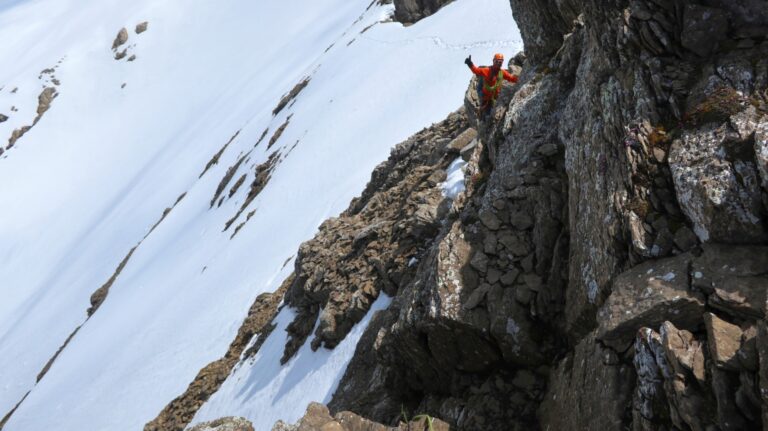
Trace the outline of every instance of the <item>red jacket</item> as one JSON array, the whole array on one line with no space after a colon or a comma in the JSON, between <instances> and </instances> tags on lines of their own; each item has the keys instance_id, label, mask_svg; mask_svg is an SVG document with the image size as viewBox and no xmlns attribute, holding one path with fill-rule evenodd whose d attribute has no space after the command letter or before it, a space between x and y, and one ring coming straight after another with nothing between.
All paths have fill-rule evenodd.
<instances>
[{"instance_id":1,"label":"red jacket","mask_svg":"<svg viewBox=\"0 0 768 431\"><path fill-rule=\"evenodd\" d=\"M495 92L491 92L486 88L495 86L498 74L498 70L494 74L491 67L478 67L473 65L469 67L475 75L482 77L485 84L482 89L485 101L486 100L494 99L499 93L501 86L498 87ZM499 69L502 72L504 80L514 83L518 82L518 77L510 73L504 69Z\"/></svg>"}]
</instances>

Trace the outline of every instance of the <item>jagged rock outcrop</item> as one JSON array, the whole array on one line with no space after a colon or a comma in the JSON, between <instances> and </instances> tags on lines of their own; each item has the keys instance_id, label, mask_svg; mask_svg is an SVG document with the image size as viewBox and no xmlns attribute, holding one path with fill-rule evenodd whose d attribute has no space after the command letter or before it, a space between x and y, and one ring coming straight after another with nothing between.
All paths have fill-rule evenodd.
<instances>
[{"instance_id":1,"label":"jagged rock outcrop","mask_svg":"<svg viewBox=\"0 0 768 431\"><path fill-rule=\"evenodd\" d=\"M291 327L285 360L309 337L318 318L312 346L336 346L382 291L394 298L390 307L374 315L329 406L332 412L347 410L392 426L403 411L431 414L460 430L490 429L725 430L768 428L768 330L765 323L768 282L768 5L764 0L715 1L599 0L585 1L511 0L512 9L527 47L518 85L506 86L487 120L478 118L476 80L470 82L463 111L395 148L389 161L377 168L366 191L341 217L325 222L316 238L302 246L296 265L297 277L285 300L300 312ZM467 159L465 192L452 201L441 198L437 187L450 155ZM452 144L469 126L477 131L471 141Z\"/></svg>"},{"instance_id":2,"label":"jagged rock outcrop","mask_svg":"<svg viewBox=\"0 0 768 431\"><path fill-rule=\"evenodd\" d=\"M424 18L433 14L446 4L454 0L394 0L395 10L395 19L400 22L406 24L412 24Z\"/></svg>"},{"instance_id":3,"label":"jagged rock outcrop","mask_svg":"<svg viewBox=\"0 0 768 431\"><path fill-rule=\"evenodd\" d=\"M244 418L236 417L225 417L227 418L222 418L212 421L199 424L190 428L190 431L255 431L252 424Z\"/></svg>"},{"instance_id":4,"label":"jagged rock outcrop","mask_svg":"<svg viewBox=\"0 0 768 431\"><path fill-rule=\"evenodd\" d=\"M343 339L355 323L359 322L382 291L392 296L413 278L416 271L416 264L439 231L441 222L451 207L451 202L443 196L439 183L445 179L445 169L452 160L458 157L458 151L447 145L468 128L465 116L460 112L451 115L443 122L425 130L395 148L389 160L377 168L361 197L354 200L347 211L337 218L329 219L321 225L315 238L301 246L296 261L296 279L286 295L286 303L298 309L298 316L288 329L291 338L287 346L284 361L290 358L309 336L319 315L320 322L312 340L312 347L316 349L322 345L330 349Z\"/></svg>"},{"instance_id":5,"label":"jagged rock outcrop","mask_svg":"<svg viewBox=\"0 0 768 431\"><path fill-rule=\"evenodd\" d=\"M272 431L449 431L449 426L445 422L426 416L407 421L401 422L396 426L391 427L368 420L349 411L340 412L332 417L327 407L318 403L310 403L304 416L294 426L280 421L273 426Z\"/></svg>"},{"instance_id":6,"label":"jagged rock outcrop","mask_svg":"<svg viewBox=\"0 0 768 431\"><path fill-rule=\"evenodd\" d=\"M331 405L332 410L348 408L381 421L392 420L398 403L429 412L464 430L482 427L568 429L746 428L759 425L758 354L752 347L764 319L766 275L762 269L767 221L763 184L768 44L765 40L765 2L687 4L683 2L510 2L528 49L520 84L507 89L487 121L479 121L473 111L478 104L474 81L467 91L466 113L479 134L467 171L468 189L455 218L448 217L411 283L401 286L391 307L374 318ZM547 387L546 394L511 384L517 375L527 375L532 388ZM606 409L586 409L595 400L605 399ZM505 406L514 416L491 408L495 400ZM534 418L524 413L544 400ZM573 388L574 379L596 383Z\"/></svg>"}]
</instances>

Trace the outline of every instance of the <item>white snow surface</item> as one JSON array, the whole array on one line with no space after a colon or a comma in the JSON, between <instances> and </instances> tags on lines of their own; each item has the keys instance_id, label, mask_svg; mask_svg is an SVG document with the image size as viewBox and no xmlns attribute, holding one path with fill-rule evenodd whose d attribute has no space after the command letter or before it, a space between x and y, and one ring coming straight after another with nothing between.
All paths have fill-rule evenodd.
<instances>
[{"instance_id":1,"label":"white snow surface","mask_svg":"<svg viewBox=\"0 0 768 431\"><path fill-rule=\"evenodd\" d=\"M499 51L511 56L523 48L507 0L458 0L409 28L386 20L393 7L368 0L269 1L137 0L0 0L0 49L0 113L10 116L0 127L0 142L4 146L14 129L32 123L41 89L53 81L40 71L55 66L59 94L41 120L0 159L0 418L29 393L3 430L141 430L169 401L181 394L203 366L223 355L256 296L275 290L293 269L292 257L302 242L311 238L322 221L341 212L363 188L375 166L386 158L391 147L459 107L470 76L462 62L469 53L478 61ZM199 415L241 415L252 418L295 420L310 400L327 400L348 362L362 323L338 352L301 353L286 369L277 367L273 350L260 353L256 361L264 367L241 366ZM277 150L282 157L266 187L226 233L221 231L243 203L257 166ZM248 175L242 187L219 207L208 205L225 171L251 149L224 194L243 173ZM99 310L86 322L90 295L108 280L128 252L144 237ZM128 54L137 56L135 62L116 61L110 45L121 27L129 29ZM293 103L273 118L272 110L283 95L306 76L312 80ZM36 376L77 326L81 328L39 383ZM248 390L248 382L290 383L290 391ZM208 160L239 130L214 167L198 178ZM267 141L288 116L293 116L280 139L268 150ZM186 196L151 233L150 228L183 192ZM284 343L284 330L277 329L266 344L274 346ZM252 218L232 240L231 233L255 209ZM137 36L134 25L149 20L149 30ZM265 129L270 129L265 140L253 148Z\"/></svg>"},{"instance_id":2,"label":"white snow surface","mask_svg":"<svg viewBox=\"0 0 768 431\"><path fill-rule=\"evenodd\" d=\"M463 159L462 157L459 157L450 164L446 171L447 178L441 185L442 191L444 196L450 199L455 199L459 194L465 190L465 171L467 163Z\"/></svg>"},{"instance_id":3,"label":"white snow surface","mask_svg":"<svg viewBox=\"0 0 768 431\"><path fill-rule=\"evenodd\" d=\"M385 308L391 303L391 299L382 294L375 302L367 315L335 349L331 350L322 348L314 353L307 342L286 365L281 367L279 362L287 340L285 329L295 315L289 308L284 308L277 317L275 330L252 360L248 360L236 369L215 395L201 408L192 423L197 423L231 415L235 411L251 420L256 430L269 430L277 420L287 418L292 422L301 417L310 401L328 403L337 387L349 362L354 354L356 345L374 312Z\"/></svg>"}]
</instances>

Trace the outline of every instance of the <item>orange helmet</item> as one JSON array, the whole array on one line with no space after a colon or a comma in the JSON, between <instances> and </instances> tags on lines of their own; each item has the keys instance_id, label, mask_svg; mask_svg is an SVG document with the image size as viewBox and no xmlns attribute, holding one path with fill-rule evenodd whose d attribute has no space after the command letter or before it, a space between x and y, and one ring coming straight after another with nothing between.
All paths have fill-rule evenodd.
<instances>
[{"instance_id":1,"label":"orange helmet","mask_svg":"<svg viewBox=\"0 0 768 431\"><path fill-rule=\"evenodd\" d=\"M497 60L503 61L504 59L504 58L503 54L499 53L496 53L493 58L495 62Z\"/></svg>"}]
</instances>

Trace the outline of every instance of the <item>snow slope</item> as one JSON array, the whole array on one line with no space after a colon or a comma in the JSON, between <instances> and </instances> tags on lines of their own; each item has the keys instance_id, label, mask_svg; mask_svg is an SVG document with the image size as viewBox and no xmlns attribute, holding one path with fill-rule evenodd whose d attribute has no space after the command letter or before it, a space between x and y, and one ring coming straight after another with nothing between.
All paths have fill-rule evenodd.
<instances>
[{"instance_id":1,"label":"snow slope","mask_svg":"<svg viewBox=\"0 0 768 431\"><path fill-rule=\"evenodd\" d=\"M39 92L53 81L40 70L55 67L58 96L39 122L0 159L0 417L30 392L3 430L138 430L186 387L200 368L224 353L256 295L275 290L292 269L291 258L302 241L309 239L323 220L340 212L362 189L376 164L385 159L391 147L431 123L442 119L461 104L469 75L462 62L467 53L480 60L499 50L510 56L523 48L506 0L459 0L411 27L381 22L391 13L391 6L372 5L369 0L268 1L138 0L0 0L0 40L14 41L0 45L0 113L10 116L0 127L2 146L15 128L33 123ZM253 209L255 214L235 237L221 229L242 205L257 166L278 150L282 157L268 185L234 224L240 224ZM293 370L296 409L286 409L284 419L293 421L308 402L332 390L334 380ZM210 198L230 165L251 149L234 178L247 173L246 184L220 206L209 209ZM238 375L200 414L256 414L236 398ZM140 242L102 306L86 323L90 295L109 278L129 251ZM341 376L349 356L319 351L314 357L324 376ZM134 62L113 59L112 42L120 27L129 28L129 53L138 56ZM306 76L312 79L293 104L273 118L272 110L283 95ZM84 324L37 385L34 378L77 326ZM239 130L215 166L198 179L206 163ZM271 150L266 141L290 115L290 122ZM187 195L150 234L151 227L183 192ZM134 25L147 19L150 30L137 36ZM253 147L268 127L267 139ZM282 330L271 335L284 340ZM257 398L267 404L270 394Z\"/></svg>"}]
</instances>

